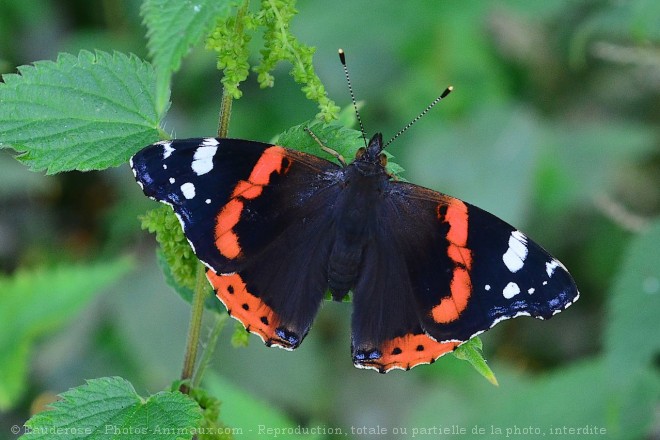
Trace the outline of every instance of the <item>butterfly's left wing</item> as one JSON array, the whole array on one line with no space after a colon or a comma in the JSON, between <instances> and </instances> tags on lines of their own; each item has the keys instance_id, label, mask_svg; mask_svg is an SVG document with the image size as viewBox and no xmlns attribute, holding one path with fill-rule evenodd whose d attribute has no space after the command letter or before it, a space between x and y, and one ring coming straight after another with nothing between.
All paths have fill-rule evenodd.
<instances>
[{"instance_id":1,"label":"butterfly's left wing","mask_svg":"<svg viewBox=\"0 0 660 440\"><path fill-rule=\"evenodd\" d=\"M163 141L143 149L131 159L131 166L138 182L146 195L172 206L197 257L208 267L207 276L218 296L233 317L239 320L247 330L260 336L266 344L289 349L297 348L308 331L326 292L328 282L327 271L333 224L329 210L338 194L337 180L341 167L321 158L279 146L242 140L205 138Z\"/></svg>"},{"instance_id":2,"label":"butterfly's left wing","mask_svg":"<svg viewBox=\"0 0 660 440\"><path fill-rule=\"evenodd\" d=\"M381 207L378 237L367 251L370 255L355 290L353 326L353 355L356 366L387 371L392 368L410 368L421 363L427 363L503 320L523 315L546 319L570 306L579 296L575 283L564 266L521 232L489 213L459 200L409 183L391 182L389 191ZM375 303L381 304L375 311L366 306Z\"/></svg>"}]
</instances>

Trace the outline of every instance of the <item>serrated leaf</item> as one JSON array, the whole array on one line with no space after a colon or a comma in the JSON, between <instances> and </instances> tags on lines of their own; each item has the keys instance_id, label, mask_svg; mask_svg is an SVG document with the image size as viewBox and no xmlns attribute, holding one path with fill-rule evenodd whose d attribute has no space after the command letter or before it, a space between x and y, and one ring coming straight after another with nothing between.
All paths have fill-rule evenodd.
<instances>
[{"instance_id":1,"label":"serrated leaf","mask_svg":"<svg viewBox=\"0 0 660 440\"><path fill-rule=\"evenodd\" d=\"M72 170L98 170L122 164L140 148L159 139L159 125L167 106L157 111L155 103L155 75L152 66L132 55L82 51L78 55L60 54L55 62L43 61L18 68L19 74L8 74L3 76L4 83L0 83L0 148L12 148L21 153L18 158L35 170L46 170L50 173Z\"/></svg>"},{"instance_id":2,"label":"serrated leaf","mask_svg":"<svg viewBox=\"0 0 660 440\"><path fill-rule=\"evenodd\" d=\"M294 126L277 136L276 142L280 145L325 158L339 164L337 158L322 149L318 143L304 128L308 128L326 146L334 150L338 153L349 163L353 160L358 149L364 146L364 140L360 131L354 130L335 123L323 123L316 118L298 125ZM386 151L384 152L388 157L388 162L387 167L388 171L398 177L403 170L401 166L389 160L393 156Z\"/></svg>"},{"instance_id":3,"label":"serrated leaf","mask_svg":"<svg viewBox=\"0 0 660 440\"><path fill-rule=\"evenodd\" d=\"M141 13L144 18L144 22L148 29L147 33L148 41L147 46L156 69L157 81L157 108L163 112L167 105L171 75L179 69L182 59L190 50L194 46L198 44L211 29L218 19L228 14L231 4L229 0L198 0L194 1L186 0L146 0L142 6Z\"/></svg>"},{"instance_id":4,"label":"serrated leaf","mask_svg":"<svg viewBox=\"0 0 660 440\"><path fill-rule=\"evenodd\" d=\"M128 260L122 259L114 262L64 267L54 269L20 272L11 277L0 277L0 409L8 409L14 405L25 389L29 356L35 340L55 330L75 317L79 310L88 303L93 296L128 271L131 265Z\"/></svg>"},{"instance_id":5,"label":"serrated leaf","mask_svg":"<svg viewBox=\"0 0 660 440\"><path fill-rule=\"evenodd\" d=\"M199 425L202 415L195 401L179 392L161 392L150 396L143 400L128 381L117 376L90 380L84 385L61 394L61 400L50 405L52 409L33 416L26 424L28 432L20 438L28 440L57 438L62 440L71 439L83 439L130 438L139 439L156 438L166 440L190 439Z\"/></svg>"}]
</instances>

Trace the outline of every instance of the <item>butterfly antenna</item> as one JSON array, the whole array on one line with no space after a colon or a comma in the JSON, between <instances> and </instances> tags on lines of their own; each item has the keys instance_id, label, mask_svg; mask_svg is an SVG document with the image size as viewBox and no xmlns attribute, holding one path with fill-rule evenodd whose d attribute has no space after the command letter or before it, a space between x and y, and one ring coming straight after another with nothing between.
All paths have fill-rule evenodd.
<instances>
[{"instance_id":1,"label":"butterfly antenna","mask_svg":"<svg viewBox=\"0 0 660 440\"><path fill-rule=\"evenodd\" d=\"M367 141L365 132L363 124L360 116L352 87L348 70L346 63L345 54L343 49L339 49L338 52L340 60L341 61L346 78L351 98L354 108L357 119L359 123L362 135L364 142L366 148L367 146Z\"/></svg>"},{"instance_id":2,"label":"butterfly antenna","mask_svg":"<svg viewBox=\"0 0 660 440\"><path fill-rule=\"evenodd\" d=\"M412 126L419 120L438 103L453 91L453 87L449 86L444 90L442 94L438 97L429 105L416 117L390 139L383 147L383 149L390 144Z\"/></svg>"}]
</instances>

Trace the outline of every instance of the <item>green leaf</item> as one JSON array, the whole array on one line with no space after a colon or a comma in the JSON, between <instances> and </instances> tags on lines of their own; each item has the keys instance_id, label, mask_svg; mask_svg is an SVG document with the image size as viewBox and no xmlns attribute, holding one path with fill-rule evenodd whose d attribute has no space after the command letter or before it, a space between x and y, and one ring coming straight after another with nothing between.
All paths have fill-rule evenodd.
<instances>
[{"instance_id":1,"label":"green leaf","mask_svg":"<svg viewBox=\"0 0 660 440\"><path fill-rule=\"evenodd\" d=\"M275 142L283 146L325 158L339 164L337 158L322 149L318 142L304 129L307 128L326 146L334 150L341 155L349 163L353 160L358 149L364 146L364 140L360 131L344 127L335 123L324 123L315 118L299 125L292 127L279 135ZM403 171L403 168L390 160L393 156L387 152L385 152L388 158L387 168L389 172L400 178L399 174Z\"/></svg>"},{"instance_id":2,"label":"green leaf","mask_svg":"<svg viewBox=\"0 0 660 440\"><path fill-rule=\"evenodd\" d=\"M28 271L20 272L11 277L0 277L0 409L7 409L17 402L25 389L29 356L36 339L52 332L74 318L93 296L128 271L131 265L126 258L108 263L99 263L92 265L69 266L46 270Z\"/></svg>"},{"instance_id":3,"label":"green leaf","mask_svg":"<svg viewBox=\"0 0 660 440\"><path fill-rule=\"evenodd\" d=\"M148 40L147 45L156 70L157 84L156 108L163 113L167 109L169 97L169 87L172 73L178 70L184 56L208 34L218 19L227 15L230 10L231 2L227 0L198 0L194 1L168 0L146 0L142 6L141 13L144 18L144 22L148 29L147 34Z\"/></svg>"},{"instance_id":4,"label":"green leaf","mask_svg":"<svg viewBox=\"0 0 660 440\"><path fill-rule=\"evenodd\" d=\"M115 53L81 51L77 57L70 54L59 54L57 61L40 61L31 66L18 67L19 74L3 75L4 84L0 82L0 148L10 147L21 153L19 159L35 170L46 170L50 173L72 170L97 170L122 164L141 147L159 139L159 125L166 108L157 111L155 105L155 74L150 65L134 56Z\"/></svg>"},{"instance_id":5,"label":"green leaf","mask_svg":"<svg viewBox=\"0 0 660 440\"><path fill-rule=\"evenodd\" d=\"M177 392L161 392L150 396L145 400L140 397L129 382L119 377L110 377L90 380L85 385L71 389L60 396L62 400L56 402L51 405L52 409L33 416L26 424L28 431L21 439L29 440L58 438L63 440L70 439L143 438L156 438L164 440L190 439L199 425L202 415L197 403L187 396Z\"/></svg>"},{"instance_id":6,"label":"green leaf","mask_svg":"<svg viewBox=\"0 0 660 440\"><path fill-rule=\"evenodd\" d=\"M456 358L467 361L474 367L476 371L489 381L492 385L499 386L497 379L485 360L481 351L483 346L480 337L473 337L473 338L459 346L453 353Z\"/></svg>"},{"instance_id":7,"label":"green leaf","mask_svg":"<svg viewBox=\"0 0 660 440\"><path fill-rule=\"evenodd\" d=\"M159 265L163 259L169 268L169 272L164 274L172 277L168 282L171 286L179 286L184 289L178 292L189 302L196 284L196 273L199 262L184 234L180 223L170 206L162 205L147 212L141 219L143 228L156 235L156 239L162 248L159 257Z\"/></svg>"}]
</instances>

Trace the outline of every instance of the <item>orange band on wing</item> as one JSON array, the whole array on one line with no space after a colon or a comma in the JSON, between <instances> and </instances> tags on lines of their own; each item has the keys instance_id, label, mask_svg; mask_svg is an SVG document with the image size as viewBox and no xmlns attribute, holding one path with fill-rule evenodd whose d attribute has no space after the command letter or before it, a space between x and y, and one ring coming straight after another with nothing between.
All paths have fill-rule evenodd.
<instances>
[{"instance_id":1,"label":"orange band on wing","mask_svg":"<svg viewBox=\"0 0 660 440\"><path fill-rule=\"evenodd\" d=\"M227 203L222 209L218 215L216 220L215 235L215 240L216 246L220 253L227 258L232 259L237 257L241 251L237 236L233 230L234 226L239 222L241 213L243 209L244 205L243 201L238 198L234 198Z\"/></svg>"},{"instance_id":2,"label":"orange band on wing","mask_svg":"<svg viewBox=\"0 0 660 440\"><path fill-rule=\"evenodd\" d=\"M468 232L468 208L463 202L457 199L448 199L448 203L439 204L437 210L438 219L450 226L446 236L448 243L447 254L454 264L450 286L450 295L443 298L439 304L434 307L431 312L432 319L437 323L444 324L457 320L468 304L472 291L470 272L472 265L472 252L467 248Z\"/></svg>"},{"instance_id":3,"label":"orange band on wing","mask_svg":"<svg viewBox=\"0 0 660 440\"><path fill-rule=\"evenodd\" d=\"M231 197L241 197L245 199L253 199L261 195L263 188L262 186L253 184L247 181L239 181L234 190Z\"/></svg>"},{"instance_id":4,"label":"orange band on wing","mask_svg":"<svg viewBox=\"0 0 660 440\"><path fill-rule=\"evenodd\" d=\"M247 181L241 180L236 184L229 201L222 209L216 218L215 237L216 246L221 255L229 259L237 259L242 252L238 236L233 230L240 220L244 207L244 201L257 198L262 194L264 186L269 185L272 173L285 174L289 169L292 163L286 156L286 150L278 146L271 146L264 151L253 168Z\"/></svg>"},{"instance_id":5,"label":"orange band on wing","mask_svg":"<svg viewBox=\"0 0 660 440\"><path fill-rule=\"evenodd\" d=\"M418 365L431 363L441 356L454 350L460 344L457 342L448 342L442 343L434 340L425 334L413 334L395 338L384 343L379 349L382 355L379 359L367 360L360 362L361 365L375 368L384 373L394 368L408 370Z\"/></svg>"},{"instance_id":6,"label":"orange band on wing","mask_svg":"<svg viewBox=\"0 0 660 440\"><path fill-rule=\"evenodd\" d=\"M269 184L271 174L275 172L282 174L283 168L285 174L288 170L290 163L284 164L284 159L286 152L282 147L276 146L272 146L265 150L255 165L250 175L249 180L252 184L264 186Z\"/></svg>"},{"instance_id":7,"label":"orange band on wing","mask_svg":"<svg viewBox=\"0 0 660 440\"><path fill-rule=\"evenodd\" d=\"M276 330L279 324L279 320L275 312L260 299L249 292L245 283L239 274L225 275L219 275L210 270L207 270L207 277L216 292L216 296L222 301L231 316L240 321L248 331L258 335L269 345L280 342L280 338L276 335Z\"/></svg>"}]
</instances>

